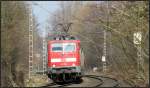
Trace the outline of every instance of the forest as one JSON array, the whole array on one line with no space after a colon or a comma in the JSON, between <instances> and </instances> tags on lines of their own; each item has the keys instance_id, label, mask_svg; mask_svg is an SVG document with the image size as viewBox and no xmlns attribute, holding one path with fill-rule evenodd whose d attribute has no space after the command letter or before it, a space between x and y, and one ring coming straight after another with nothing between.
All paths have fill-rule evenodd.
<instances>
[{"instance_id":1,"label":"forest","mask_svg":"<svg viewBox=\"0 0 150 88\"><path fill-rule=\"evenodd\" d=\"M59 31L63 31L61 26L55 28L56 24L62 23L64 28L67 24L72 23L72 24L69 30L69 34L76 36L81 40L81 46L83 49L85 55L86 61L85 67L86 71L90 71L94 67L98 67L99 70L102 71L102 63L101 59L104 53L103 51L104 47L104 39L106 37L106 62L108 70L108 73L117 75L117 77L122 78L138 85L140 83L134 80L138 78L135 76L139 73L140 73L142 78L141 84L145 83L148 79L149 77L148 73L149 73L148 67L149 63L149 27L148 23L149 19L148 10L149 10L148 6L149 6L147 1L116 1L98 2L94 1L84 2L80 1L76 2L64 2L62 1L60 5L61 9L57 11L56 10L55 17L54 17L50 15L49 20L50 18L49 22L53 28L53 34L59 33L57 32ZM136 32L142 32L142 34L141 45L135 45L134 43L133 34ZM141 50L142 60L138 60L138 57L137 52ZM142 49L137 49L137 46L141 46ZM105 32L107 34L104 38L104 36ZM139 72L139 68L140 70L142 72Z\"/></svg>"},{"instance_id":2,"label":"forest","mask_svg":"<svg viewBox=\"0 0 150 88\"><path fill-rule=\"evenodd\" d=\"M28 78L28 73L29 67L28 69L29 63L28 61L29 57L29 16L29 5L27 2L23 1L4 1L2 2L1 3L1 86L6 86L10 87L15 86L13 87L18 86L22 87L25 86L25 79ZM38 23L36 21L35 17L33 17L34 19L33 25L34 35L34 46L38 48L34 48L35 53L40 52L42 40L40 39L43 39L39 36L37 27ZM37 60L35 60L34 64L37 63ZM38 43L39 45L36 44Z\"/></svg>"},{"instance_id":3,"label":"forest","mask_svg":"<svg viewBox=\"0 0 150 88\"><path fill-rule=\"evenodd\" d=\"M80 39L82 48L86 59L85 62L85 68L87 72L93 69L93 67L97 67L100 72L102 71L102 63L101 59L104 54L104 41L106 41L106 57L107 73L112 74L121 79L126 80L131 83L135 85L149 85L149 24L149 5L148 1L100 1L102 2L96 1L65 1L61 1L60 4L61 9L57 10L53 15L50 14L47 20L47 27L46 31L47 35L46 39L48 40L49 34L55 34L63 32L62 26L54 27L61 23L65 28L67 24L72 23L69 29L68 33L71 35L76 36ZM25 86L25 80L28 76L28 68L29 40L28 31L30 23L29 22L29 5L24 1L2 1L1 4L1 86L6 86L11 87L18 86L22 87ZM42 53L41 48L42 50L42 37L39 36L38 29L38 23L35 16L33 16L34 21L33 25L34 35L34 54L38 53ZM134 43L133 34L136 32L141 32L142 34L141 44L136 46ZM42 63L42 60L38 60L34 58L35 62L33 63L34 65ZM142 51L141 52L142 59L138 59L138 52ZM137 75L140 72L141 79L137 81ZM140 45L141 49L136 49Z\"/></svg>"}]
</instances>

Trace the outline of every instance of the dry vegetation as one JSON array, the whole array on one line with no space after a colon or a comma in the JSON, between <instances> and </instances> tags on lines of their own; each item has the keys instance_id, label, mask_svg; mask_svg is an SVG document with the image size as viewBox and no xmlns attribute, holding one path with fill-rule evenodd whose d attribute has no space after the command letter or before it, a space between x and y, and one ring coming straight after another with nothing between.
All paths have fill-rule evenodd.
<instances>
[{"instance_id":1,"label":"dry vegetation","mask_svg":"<svg viewBox=\"0 0 150 88\"><path fill-rule=\"evenodd\" d=\"M28 45L29 41L29 30L29 11L27 3L23 1L5 1L1 2L1 86L4 87L9 87L16 86L21 87L25 86L25 78L28 78L28 65L29 43ZM37 52L34 53L38 53L41 48L38 44L37 46L36 43L40 44L42 40L41 39L37 33L36 27L37 25L35 18L33 28L35 32L34 33L34 42L35 42L34 46L38 47L33 49ZM35 62L36 64L36 59Z\"/></svg>"},{"instance_id":2,"label":"dry vegetation","mask_svg":"<svg viewBox=\"0 0 150 88\"><path fill-rule=\"evenodd\" d=\"M50 26L56 27L54 26L59 23L65 24L66 23L72 22L73 23L69 31L69 33L78 37L81 41L81 45L84 51L86 60L85 62L86 70L90 70L94 67L99 67L97 68L102 69L102 65L101 58L103 54L103 31L106 30L107 32L107 37L106 41L107 45L106 51L107 49L107 65L109 70L108 73L113 73L125 80L132 81L130 80L134 81L134 85L138 85L137 78L137 51L138 51L133 42L133 33L139 31L141 31L143 36L142 37L142 45L141 43L142 51L142 56L144 65L141 65L141 71L142 79L140 79L140 81L144 86L148 84L148 77L149 69L148 70L149 61L148 63L149 57L149 35L149 31L148 18L149 20L148 11L148 1L123 1L95 2L87 2L87 3L80 1L76 1L78 2L61 2L62 9L56 12L57 17L48 23L52 24L56 24ZM54 29L54 33L58 31L57 29ZM49 17L52 18L52 16Z\"/></svg>"},{"instance_id":3,"label":"dry vegetation","mask_svg":"<svg viewBox=\"0 0 150 88\"><path fill-rule=\"evenodd\" d=\"M149 14L149 8L148 1L109 1L109 3L105 2L106 1L100 2L87 2L87 3L80 1L74 1L70 2L61 3L62 9L56 11L54 18L50 14L49 25L54 28L59 22L63 24L71 22L73 23L69 32L69 33L78 37L81 41L81 47L83 48L85 57L86 59L85 64L85 68L87 71L92 69L94 67L98 67L101 72L102 66L101 58L103 54L103 31L106 30L107 32L107 40L106 38L107 46L107 58L106 56L107 62L108 70L107 74L113 74L117 77L121 79L126 80L136 85L142 86L149 85L149 42L149 17L148 12ZM8 1L2 1L1 4L1 87L9 86L7 87L17 86L21 87L22 86L29 86L33 83L37 81L36 77L28 82L24 81L28 76L28 42L29 12L27 8L28 7L26 3L22 1L23 2L15 1L12 2ZM137 71L137 50L133 43L133 33L137 31L141 31L143 36L142 37L142 45L141 43L142 51L142 56L144 65L140 66L142 71L142 77L139 81L136 76ZM41 53L42 39L38 36L37 31L37 25L35 17L34 20L34 27L35 35L34 42L37 43L33 45L37 48L34 48L35 53ZM45 82L45 78L39 77L43 79L38 82ZM37 62L33 63L36 64L43 61L39 61L34 58ZM53 33L59 32L56 28ZM62 32L61 28L57 28ZM46 31L49 32L49 30Z\"/></svg>"}]
</instances>

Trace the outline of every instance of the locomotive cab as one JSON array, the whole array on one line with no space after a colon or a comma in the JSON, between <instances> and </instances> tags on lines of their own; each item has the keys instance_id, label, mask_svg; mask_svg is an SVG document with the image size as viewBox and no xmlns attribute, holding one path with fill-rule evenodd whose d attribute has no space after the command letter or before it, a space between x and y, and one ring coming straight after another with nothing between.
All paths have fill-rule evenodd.
<instances>
[{"instance_id":1,"label":"locomotive cab","mask_svg":"<svg viewBox=\"0 0 150 88\"><path fill-rule=\"evenodd\" d=\"M48 77L55 81L65 81L69 79L80 79L81 77L81 70L80 53L80 42L79 40L75 40L75 37L71 37L69 38L65 37L57 38L58 37L54 38L54 40L48 42Z\"/></svg>"}]
</instances>

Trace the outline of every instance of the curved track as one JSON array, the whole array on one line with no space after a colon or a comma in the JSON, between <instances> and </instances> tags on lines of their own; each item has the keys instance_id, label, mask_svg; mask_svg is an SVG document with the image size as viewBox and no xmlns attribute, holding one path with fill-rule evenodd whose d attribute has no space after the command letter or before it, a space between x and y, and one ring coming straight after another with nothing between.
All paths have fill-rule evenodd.
<instances>
[{"instance_id":1,"label":"curved track","mask_svg":"<svg viewBox=\"0 0 150 88\"><path fill-rule=\"evenodd\" d=\"M109 77L103 76L89 75L85 75L85 77L93 77L101 79L103 82L103 84L102 84L97 87L104 86L104 82L106 84L111 87L118 87L119 85L119 83L117 79ZM108 83L106 82L111 81L112 84ZM112 82L113 82L114 83L112 83Z\"/></svg>"},{"instance_id":2,"label":"curved track","mask_svg":"<svg viewBox=\"0 0 150 88\"><path fill-rule=\"evenodd\" d=\"M88 79L89 81L88 82L85 80L81 80L77 82L73 82L59 83L55 83L55 82L47 84L48 85L42 86L40 87L79 87L77 86L82 87L119 87L119 83L117 79L109 77L104 76L90 75L84 75L83 77L84 79Z\"/></svg>"}]
</instances>

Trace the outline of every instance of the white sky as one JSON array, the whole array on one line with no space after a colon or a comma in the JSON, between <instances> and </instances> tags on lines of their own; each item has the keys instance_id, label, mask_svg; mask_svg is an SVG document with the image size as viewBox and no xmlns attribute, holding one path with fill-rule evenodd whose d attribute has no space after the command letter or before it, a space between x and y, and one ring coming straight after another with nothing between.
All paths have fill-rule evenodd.
<instances>
[{"instance_id":1,"label":"white sky","mask_svg":"<svg viewBox=\"0 0 150 88\"><path fill-rule=\"evenodd\" d=\"M33 14L35 15L36 19L40 25L39 24L38 30L39 28L41 33L39 34L45 35L44 31L45 31L46 22L49 16L49 15L53 15L56 10L60 8L60 1L33 1L31 2L36 3L39 5L35 5L31 6L33 7ZM88 2L90 1L84 1L84 3Z\"/></svg>"},{"instance_id":2,"label":"white sky","mask_svg":"<svg viewBox=\"0 0 150 88\"><path fill-rule=\"evenodd\" d=\"M34 1L32 2L36 3L40 5L35 5L31 6L33 7L33 14L35 15L36 19L40 25L39 26L38 28L41 30L39 31L43 33L39 33L45 35L44 30L45 32L45 25L48 18L51 13L54 14L54 10L55 12L59 7L60 9L59 5L59 1Z\"/></svg>"}]
</instances>

